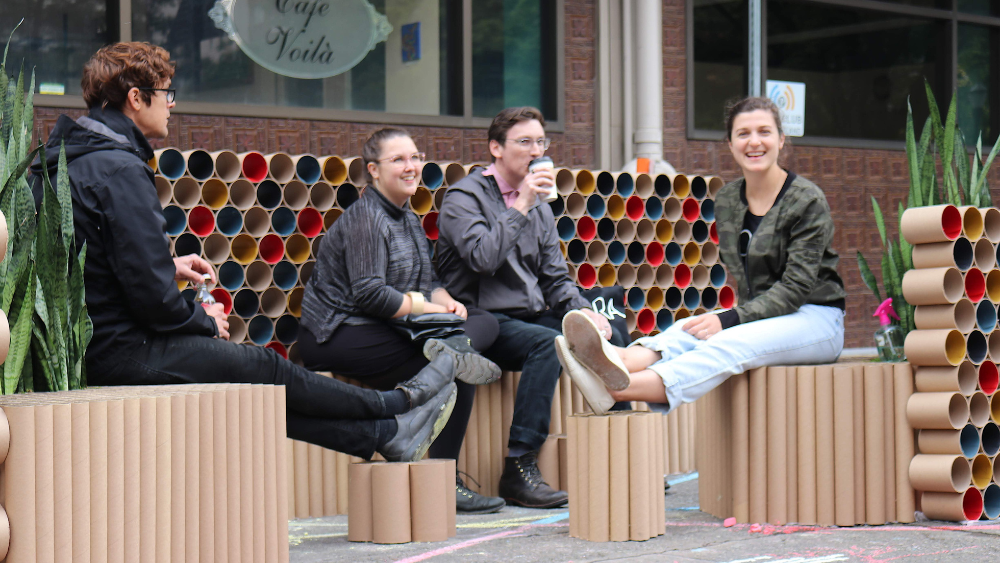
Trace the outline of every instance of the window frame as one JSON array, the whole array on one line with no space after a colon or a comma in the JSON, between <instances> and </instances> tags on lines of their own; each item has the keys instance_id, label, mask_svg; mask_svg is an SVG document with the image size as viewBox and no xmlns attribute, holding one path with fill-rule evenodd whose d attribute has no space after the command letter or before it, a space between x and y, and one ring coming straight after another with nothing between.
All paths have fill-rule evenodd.
<instances>
[{"instance_id":1,"label":"window frame","mask_svg":"<svg viewBox=\"0 0 1000 563\"><path fill-rule=\"evenodd\" d=\"M420 126L475 128L488 128L493 118L472 116L472 0L462 0L462 48L463 115L423 115L372 111L248 104L228 104L208 102L185 101L180 96L172 112L179 114L328 121L381 123ZM557 119L546 119L546 131L565 132L565 11L564 0L555 0L555 70L556 74L555 89ZM34 106L39 107L86 109L86 104L77 96L34 94ZM131 0L108 0L109 7L117 3L119 18L119 41L132 41L131 16Z\"/></svg>"},{"instance_id":2,"label":"window frame","mask_svg":"<svg viewBox=\"0 0 1000 563\"><path fill-rule=\"evenodd\" d=\"M950 23L949 43L950 69L949 90L955 91L957 84L958 50L957 32L959 23L977 24L996 28L1000 33L1000 16L987 16L957 11L958 0L951 0L952 9L918 7L877 0L799 0L803 2L850 8L876 10L882 12L930 18ZM694 87L695 76L694 67L694 0L685 2L686 40L686 126L687 138L691 140L716 141L725 139L725 130L698 129L694 127L695 110L694 105L695 94ZM808 146L905 150L905 141L861 139L845 137L826 137L806 135L795 139L794 143ZM762 81L767 81L767 18L768 0L762 0ZM1000 115L1000 100L996 100L997 110ZM1000 125L1000 117L994 117L996 125Z\"/></svg>"}]
</instances>

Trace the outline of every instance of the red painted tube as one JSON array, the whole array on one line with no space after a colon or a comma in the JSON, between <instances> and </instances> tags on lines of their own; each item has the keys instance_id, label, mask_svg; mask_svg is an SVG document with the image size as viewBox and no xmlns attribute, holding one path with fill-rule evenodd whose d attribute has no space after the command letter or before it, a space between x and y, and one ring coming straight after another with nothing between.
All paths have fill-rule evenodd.
<instances>
[{"instance_id":1,"label":"red painted tube","mask_svg":"<svg viewBox=\"0 0 1000 563\"><path fill-rule=\"evenodd\" d=\"M426 235L429 240L438 240L439 236L438 221L439 212L428 212L422 220L422 225Z\"/></svg>"},{"instance_id":2,"label":"red painted tube","mask_svg":"<svg viewBox=\"0 0 1000 563\"><path fill-rule=\"evenodd\" d=\"M582 240L588 242L594 239L596 235L596 223L590 216L584 216L579 219L577 223L577 236Z\"/></svg>"},{"instance_id":3,"label":"red painted tube","mask_svg":"<svg viewBox=\"0 0 1000 563\"><path fill-rule=\"evenodd\" d=\"M694 222L700 216L701 210L700 202L694 198L688 198L683 201L682 208L682 215L684 219L690 222Z\"/></svg>"},{"instance_id":4,"label":"red painted tube","mask_svg":"<svg viewBox=\"0 0 1000 563\"><path fill-rule=\"evenodd\" d=\"M643 334L649 334L656 326L655 314L648 308L643 308L638 314L636 320L636 326Z\"/></svg>"},{"instance_id":5,"label":"red painted tube","mask_svg":"<svg viewBox=\"0 0 1000 563\"><path fill-rule=\"evenodd\" d=\"M580 286L590 290L597 282L597 273L594 267L588 263L583 263L578 267L577 274L577 281Z\"/></svg>"},{"instance_id":6,"label":"red painted tube","mask_svg":"<svg viewBox=\"0 0 1000 563\"><path fill-rule=\"evenodd\" d=\"M645 212L645 202L640 197L633 195L626 200L626 216L634 221L641 219Z\"/></svg>"},{"instance_id":7,"label":"red painted tube","mask_svg":"<svg viewBox=\"0 0 1000 563\"><path fill-rule=\"evenodd\" d=\"M288 354L287 350L284 345L277 341L273 341L264 346L273 350L283 357L284 359L288 359Z\"/></svg>"},{"instance_id":8,"label":"red painted tube","mask_svg":"<svg viewBox=\"0 0 1000 563\"><path fill-rule=\"evenodd\" d=\"M646 249L646 259L649 265L653 267L658 267L663 263L665 256L664 245L658 242L651 242Z\"/></svg>"},{"instance_id":9,"label":"red painted tube","mask_svg":"<svg viewBox=\"0 0 1000 563\"><path fill-rule=\"evenodd\" d=\"M978 303L985 295L986 287L985 277L980 269L973 267L966 273L965 280L965 291L968 298L974 303Z\"/></svg>"},{"instance_id":10,"label":"red painted tube","mask_svg":"<svg viewBox=\"0 0 1000 563\"><path fill-rule=\"evenodd\" d=\"M239 155L242 161L242 171L245 178L255 183L262 181L267 175L267 162L261 153L254 151Z\"/></svg>"},{"instance_id":11,"label":"red painted tube","mask_svg":"<svg viewBox=\"0 0 1000 563\"><path fill-rule=\"evenodd\" d=\"M725 286L719 290L719 305L721 308L728 309L733 307L735 303L735 294L731 287Z\"/></svg>"},{"instance_id":12,"label":"red painted tube","mask_svg":"<svg viewBox=\"0 0 1000 563\"><path fill-rule=\"evenodd\" d=\"M220 303L224 305L224 311L226 315L229 315L232 310L233 305L233 301L228 291L221 287L217 287L210 292L215 299L217 303Z\"/></svg>"},{"instance_id":13,"label":"red painted tube","mask_svg":"<svg viewBox=\"0 0 1000 563\"><path fill-rule=\"evenodd\" d=\"M272 234L268 234L261 239L259 245L259 252L262 259L269 264L274 264L280 261L284 255L284 243L278 235Z\"/></svg>"},{"instance_id":14,"label":"red painted tube","mask_svg":"<svg viewBox=\"0 0 1000 563\"><path fill-rule=\"evenodd\" d=\"M686 288L691 282L692 276L690 267L683 263L676 265L674 272L674 285L681 289Z\"/></svg>"},{"instance_id":15,"label":"red painted tube","mask_svg":"<svg viewBox=\"0 0 1000 563\"><path fill-rule=\"evenodd\" d=\"M323 229L323 217L316 209L308 207L301 210L298 215L297 222L299 231L307 237L312 238L320 234Z\"/></svg>"},{"instance_id":16,"label":"red painted tube","mask_svg":"<svg viewBox=\"0 0 1000 563\"><path fill-rule=\"evenodd\" d=\"M709 231L710 235L710 239L714 244L719 244L719 239L715 221L710 224L710 229Z\"/></svg>"},{"instance_id":17,"label":"red painted tube","mask_svg":"<svg viewBox=\"0 0 1000 563\"><path fill-rule=\"evenodd\" d=\"M205 237L212 233L215 227L215 217L211 210L204 206L199 205L191 209L188 216L188 222L191 232L200 237Z\"/></svg>"}]
</instances>

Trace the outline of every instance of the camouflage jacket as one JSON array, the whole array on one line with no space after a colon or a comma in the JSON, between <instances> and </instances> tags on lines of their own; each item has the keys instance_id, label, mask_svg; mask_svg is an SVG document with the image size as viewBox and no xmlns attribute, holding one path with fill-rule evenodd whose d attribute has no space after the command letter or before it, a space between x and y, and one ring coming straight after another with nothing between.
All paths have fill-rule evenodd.
<instances>
[{"instance_id":1,"label":"camouflage jacket","mask_svg":"<svg viewBox=\"0 0 1000 563\"><path fill-rule=\"evenodd\" d=\"M743 178L730 182L719 191L716 198L716 221L721 259L738 284L739 304L735 309L742 323L794 313L804 304L828 305L845 298L843 283L837 272L838 255L832 248L834 227L828 204L822 190L810 181L796 176L783 195L765 215L750 242L745 262L738 249L738 239L748 207L742 196L745 184Z\"/></svg>"}]
</instances>

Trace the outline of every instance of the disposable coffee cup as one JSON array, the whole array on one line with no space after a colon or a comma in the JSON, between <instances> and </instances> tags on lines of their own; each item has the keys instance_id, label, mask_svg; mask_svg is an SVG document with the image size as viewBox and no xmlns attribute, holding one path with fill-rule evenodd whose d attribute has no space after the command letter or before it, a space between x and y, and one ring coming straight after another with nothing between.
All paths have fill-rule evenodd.
<instances>
[{"instance_id":1,"label":"disposable coffee cup","mask_svg":"<svg viewBox=\"0 0 1000 563\"><path fill-rule=\"evenodd\" d=\"M542 156L532 160L529 164L528 169L529 173L534 173L535 171L554 168L554 164L551 158L547 156ZM554 184L550 187L549 193L543 198L547 201L555 200L558 196L556 185Z\"/></svg>"}]
</instances>

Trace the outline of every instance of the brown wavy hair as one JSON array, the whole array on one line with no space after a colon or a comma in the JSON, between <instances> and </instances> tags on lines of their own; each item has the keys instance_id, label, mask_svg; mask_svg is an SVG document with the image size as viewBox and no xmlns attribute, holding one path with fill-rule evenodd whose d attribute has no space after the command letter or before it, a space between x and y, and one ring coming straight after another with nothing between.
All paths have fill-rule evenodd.
<instances>
[{"instance_id":1,"label":"brown wavy hair","mask_svg":"<svg viewBox=\"0 0 1000 563\"><path fill-rule=\"evenodd\" d=\"M109 106L120 110L124 107L130 88L154 88L173 78L175 71L175 63L170 60L169 52L161 47L145 42L125 42L106 46L97 51L85 65L81 82L83 98L89 108ZM140 95L147 105L151 102L153 92L141 90Z\"/></svg>"},{"instance_id":2,"label":"brown wavy hair","mask_svg":"<svg viewBox=\"0 0 1000 563\"><path fill-rule=\"evenodd\" d=\"M506 108L496 115L491 124L488 131L488 143L491 141L497 141L501 146L505 143L507 134L510 129L517 124L525 121L538 120L544 129L545 121L542 113L538 108L527 106L523 107L518 107ZM491 161L495 161L495 157L491 155Z\"/></svg>"},{"instance_id":3,"label":"brown wavy hair","mask_svg":"<svg viewBox=\"0 0 1000 563\"><path fill-rule=\"evenodd\" d=\"M368 138L362 147L361 153L364 166L364 174L368 183L372 183L373 179L367 168L368 163L373 162L377 164L381 154L382 146L383 142L396 137L411 137L408 131L395 127L386 127L375 131Z\"/></svg>"},{"instance_id":4,"label":"brown wavy hair","mask_svg":"<svg viewBox=\"0 0 1000 563\"><path fill-rule=\"evenodd\" d=\"M779 108L770 98L764 97L748 97L729 103L726 108L726 134L725 139L730 141L734 122L736 116L742 113L752 112L758 110L770 111L776 124L777 131L779 135L784 135Z\"/></svg>"}]
</instances>

